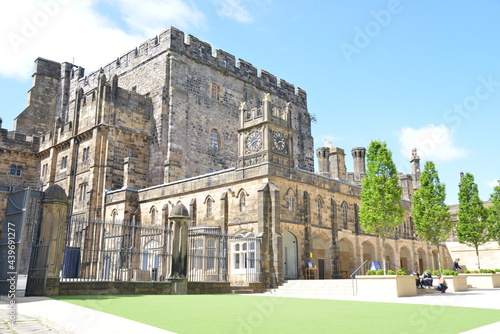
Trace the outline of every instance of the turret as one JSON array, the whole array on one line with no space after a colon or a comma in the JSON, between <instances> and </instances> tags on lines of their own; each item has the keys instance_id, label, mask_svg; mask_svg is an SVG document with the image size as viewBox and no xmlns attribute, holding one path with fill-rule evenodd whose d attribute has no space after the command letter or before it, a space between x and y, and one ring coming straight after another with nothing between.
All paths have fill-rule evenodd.
<instances>
[{"instance_id":1,"label":"turret","mask_svg":"<svg viewBox=\"0 0 500 334\"><path fill-rule=\"evenodd\" d=\"M410 161L412 170L413 184L413 188L416 189L420 188L420 173L421 175L420 168L420 159L418 155L417 154L417 149L415 148L413 149L412 150L412 156Z\"/></svg>"},{"instance_id":2,"label":"turret","mask_svg":"<svg viewBox=\"0 0 500 334\"><path fill-rule=\"evenodd\" d=\"M351 151L354 163L354 173L358 176L365 173L366 171L365 161L365 157L366 149L362 147L357 147L352 149L352 151Z\"/></svg>"},{"instance_id":3,"label":"turret","mask_svg":"<svg viewBox=\"0 0 500 334\"><path fill-rule=\"evenodd\" d=\"M316 150L316 153L318 162L319 174L323 176L329 177L330 176L329 167L329 156L330 148L328 147L321 147Z\"/></svg>"}]
</instances>

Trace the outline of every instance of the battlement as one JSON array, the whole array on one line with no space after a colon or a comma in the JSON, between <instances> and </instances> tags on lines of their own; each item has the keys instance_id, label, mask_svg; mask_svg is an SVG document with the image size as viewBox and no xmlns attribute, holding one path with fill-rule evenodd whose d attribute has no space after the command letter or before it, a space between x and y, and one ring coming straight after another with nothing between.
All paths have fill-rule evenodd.
<instances>
[{"instance_id":1,"label":"battlement","mask_svg":"<svg viewBox=\"0 0 500 334\"><path fill-rule=\"evenodd\" d=\"M16 151L23 151L36 152L40 143L40 139L39 137L23 134L16 131L9 131L6 129L0 128L0 149L6 149Z\"/></svg>"},{"instance_id":2,"label":"battlement","mask_svg":"<svg viewBox=\"0 0 500 334\"><path fill-rule=\"evenodd\" d=\"M108 77L128 71L142 62L155 57L165 52L170 51L178 52L191 58L253 84L279 96L283 96L289 99L294 96L294 102L306 105L307 96L305 91L289 83L282 79L278 81L276 76L264 70L259 70L250 63L241 59L236 60L235 56L220 49L212 50L212 46L208 43L200 40L192 35L188 35L186 40L184 32L173 27L172 26L153 38L149 39L141 44L137 47L124 54L108 64L84 77L83 74L83 69L79 68L78 76L81 86L86 85L91 85L97 81L99 74L103 73Z\"/></svg>"}]
</instances>

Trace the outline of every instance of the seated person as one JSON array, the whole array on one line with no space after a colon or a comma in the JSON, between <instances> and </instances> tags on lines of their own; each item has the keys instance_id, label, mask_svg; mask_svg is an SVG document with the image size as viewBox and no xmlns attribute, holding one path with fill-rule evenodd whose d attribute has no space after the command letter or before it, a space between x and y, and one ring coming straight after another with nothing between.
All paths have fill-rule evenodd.
<instances>
[{"instance_id":1,"label":"seated person","mask_svg":"<svg viewBox=\"0 0 500 334\"><path fill-rule=\"evenodd\" d=\"M439 274L437 275L438 281L438 285L435 289L441 292L441 293L445 293L448 287L446 282L444 278L441 274Z\"/></svg>"},{"instance_id":2,"label":"seated person","mask_svg":"<svg viewBox=\"0 0 500 334\"><path fill-rule=\"evenodd\" d=\"M432 275L430 272L425 272L423 276L422 277L422 282L423 286L427 289L429 289L431 288L433 284L433 280Z\"/></svg>"},{"instance_id":3,"label":"seated person","mask_svg":"<svg viewBox=\"0 0 500 334\"><path fill-rule=\"evenodd\" d=\"M424 288L422 284L421 277L420 279L420 274L419 274L417 269L415 268L414 267L412 274L411 272L411 276L415 276L416 284L417 288Z\"/></svg>"}]
</instances>

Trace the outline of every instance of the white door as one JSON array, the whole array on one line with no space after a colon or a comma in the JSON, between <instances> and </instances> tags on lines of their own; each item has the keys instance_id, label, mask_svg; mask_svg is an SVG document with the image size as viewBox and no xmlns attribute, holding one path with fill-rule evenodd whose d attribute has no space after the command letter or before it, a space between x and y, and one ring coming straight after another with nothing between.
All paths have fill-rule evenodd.
<instances>
[{"instance_id":1,"label":"white door","mask_svg":"<svg viewBox=\"0 0 500 334\"><path fill-rule=\"evenodd\" d=\"M284 273L285 279L298 279L297 248L297 239L291 232L287 231L283 233L283 247L284 269Z\"/></svg>"}]
</instances>

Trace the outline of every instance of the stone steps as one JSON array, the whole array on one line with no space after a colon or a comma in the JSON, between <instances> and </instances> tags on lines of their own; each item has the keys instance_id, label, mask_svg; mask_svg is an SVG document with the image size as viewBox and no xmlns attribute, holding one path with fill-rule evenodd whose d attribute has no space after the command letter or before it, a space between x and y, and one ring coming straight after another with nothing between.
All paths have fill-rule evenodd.
<instances>
[{"instance_id":1,"label":"stone steps","mask_svg":"<svg viewBox=\"0 0 500 334\"><path fill-rule=\"evenodd\" d=\"M333 280L292 280L285 283L278 288L267 292L267 294L284 296L289 295L334 296L352 296L353 294L352 280L348 279L339 279Z\"/></svg>"}]
</instances>

